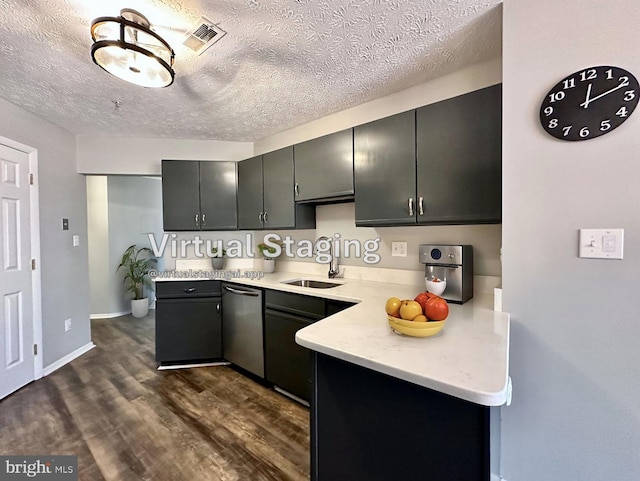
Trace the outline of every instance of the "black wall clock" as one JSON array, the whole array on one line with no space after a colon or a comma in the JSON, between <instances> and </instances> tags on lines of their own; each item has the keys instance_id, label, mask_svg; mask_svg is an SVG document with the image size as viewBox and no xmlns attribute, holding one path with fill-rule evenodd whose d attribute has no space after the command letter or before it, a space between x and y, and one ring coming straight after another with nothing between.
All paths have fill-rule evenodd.
<instances>
[{"instance_id":1,"label":"black wall clock","mask_svg":"<svg viewBox=\"0 0 640 481\"><path fill-rule=\"evenodd\" d=\"M640 89L637 78L629 72L621 68L610 66L595 66L578 71L568 76L556 84L548 93L540 107L540 121L546 132L561 140L574 141L587 140L609 133L622 124L632 113L638 104Z\"/></svg>"}]
</instances>

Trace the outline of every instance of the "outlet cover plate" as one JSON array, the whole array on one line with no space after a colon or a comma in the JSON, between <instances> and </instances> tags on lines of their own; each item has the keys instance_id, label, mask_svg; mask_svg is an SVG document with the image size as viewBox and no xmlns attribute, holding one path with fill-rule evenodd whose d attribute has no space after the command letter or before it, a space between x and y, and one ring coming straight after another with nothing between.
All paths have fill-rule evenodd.
<instances>
[{"instance_id":1,"label":"outlet cover plate","mask_svg":"<svg viewBox=\"0 0 640 481\"><path fill-rule=\"evenodd\" d=\"M579 257L584 258L621 259L623 259L623 247L624 229L580 229L579 252Z\"/></svg>"},{"instance_id":2,"label":"outlet cover plate","mask_svg":"<svg viewBox=\"0 0 640 481\"><path fill-rule=\"evenodd\" d=\"M391 246L391 255L397 257L407 257L407 242L405 241L392 241Z\"/></svg>"}]
</instances>

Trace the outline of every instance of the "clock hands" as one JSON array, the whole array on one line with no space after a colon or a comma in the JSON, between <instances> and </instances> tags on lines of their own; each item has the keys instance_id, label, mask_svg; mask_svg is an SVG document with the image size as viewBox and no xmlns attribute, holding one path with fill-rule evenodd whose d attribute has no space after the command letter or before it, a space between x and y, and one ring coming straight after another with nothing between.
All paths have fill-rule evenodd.
<instances>
[{"instance_id":1,"label":"clock hands","mask_svg":"<svg viewBox=\"0 0 640 481\"><path fill-rule=\"evenodd\" d=\"M600 94L593 98L590 98L590 94L592 86L591 82L588 86L585 102L579 104L586 109L590 103L603 97L621 88L629 85L629 81L622 81L619 85L601 94Z\"/></svg>"},{"instance_id":2,"label":"clock hands","mask_svg":"<svg viewBox=\"0 0 640 481\"><path fill-rule=\"evenodd\" d=\"M590 99L589 100L592 87L592 83L589 83L586 94L585 102L579 105L584 106L585 110L586 109L589 103Z\"/></svg>"}]
</instances>

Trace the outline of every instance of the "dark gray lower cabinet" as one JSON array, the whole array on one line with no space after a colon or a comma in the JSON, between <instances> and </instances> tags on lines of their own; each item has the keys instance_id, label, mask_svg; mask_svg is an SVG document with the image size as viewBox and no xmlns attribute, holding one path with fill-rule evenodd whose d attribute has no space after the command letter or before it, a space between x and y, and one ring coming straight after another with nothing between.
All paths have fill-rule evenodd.
<instances>
[{"instance_id":1,"label":"dark gray lower cabinet","mask_svg":"<svg viewBox=\"0 0 640 481\"><path fill-rule=\"evenodd\" d=\"M267 380L276 386L308 402L310 398L311 356L309 350L295 343L295 335L297 331L309 325L314 321L282 312L267 310L265 314L265 338L266 376Z\"/></svg>"},{"instance_id":2,"label":"dark gray lower cabinet","mask_svg":"<svg viewBox=\"0 0 640 481\"><path fill-rule=\"evenodd\" d=\"M161 364L176 362L194 362L220 359L222 355L222 336L221 303L220 297L214 298L176 299L158 299L156 313L156 361Z\"/></svg>"},{"instance_id":3,"label":"dark gray lower cabinet","mask_svg":"<svg viewBox=\"0 0 640 481\"><path fill-rule=\"evenodd\" d=\"M489 452L489 408L468 402L318 353L313 353L314 380L311 407L311 481L353 480L384 481L392 480L413 481L435 480L440 481L488 481L490 477Z\"/></svg>"},{"instance_id":4,"label":"dark gray lower cabinet","mask_svg":"<svg viewBox=\"0 0 640 481\"><path fill-rule=\"evenodd\" d=\"M295 343L295 335L297 331L325 317L338 312L352 305L346 302L326 300L322 298L301 295L272 290L265 290L265 353L266 379L277 387L308 402L311 396L311 351Z\"/></svg>"}]
</instances>

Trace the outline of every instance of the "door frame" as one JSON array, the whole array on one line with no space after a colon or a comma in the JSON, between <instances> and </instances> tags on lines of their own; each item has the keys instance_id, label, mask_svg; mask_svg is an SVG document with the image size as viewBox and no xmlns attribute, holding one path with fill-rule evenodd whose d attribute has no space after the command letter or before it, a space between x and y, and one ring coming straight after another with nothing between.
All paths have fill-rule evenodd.
<instances>
[{"instance_id":1,"label":"door frame","mask_svg":"<svg viewBox=\"0 0 640 481\"><path fill-rule=\"evenodd\" d=\"M34 148L2 136L0 136L0 144L27 154L29 158L29 172L34 176L34 183L30 189L30 223L31 233L30 240L31 258L36 260L36 269L31 271L33 339L34 344L38 344L38 354L34 356L34 381L43 377L43 357L42 334L42 310L41 277L40 238L39 202L38 151Z\"/></svg>"}]
</instances>

